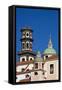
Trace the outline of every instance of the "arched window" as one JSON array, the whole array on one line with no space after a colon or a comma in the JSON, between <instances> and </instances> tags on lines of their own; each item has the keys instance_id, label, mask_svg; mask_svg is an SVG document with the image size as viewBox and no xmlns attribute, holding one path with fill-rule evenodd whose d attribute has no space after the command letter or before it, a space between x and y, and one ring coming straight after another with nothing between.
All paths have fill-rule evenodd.
<instances>
[{"instance_id":1,"label":"arched window","mask_svg":"<svg viewBox=\"0 0 62 90\"><path fill-rule=\"evenodd\" d=\"M22 62L25 61L25 58L22 58Z\"/></svg>"},{"instance_id":2,"label":"arched window","mask_svg":"<svg viewBox=\"0 0 62 90\"><path fill-rule=\"evenodd\" d=\"M38 72L34 72L35 75L38 75Z\"/></svg>"},{"instance_id":3,"label":"arched window","mask_svg":"<svg viewBox=\"0 0 62 90\"><path fill-rule=\"evenodd\" d=\"M26 37L29 37L29 32L26 32Z\"/></svg>"},{"instance_id":4,"label":"arched window","mask_svg":"<svg viewBox=\"0 0 62 90\"><path fill-rule=\"evenodd\" d=\"M30 58L30 61L32 61L32 58Z\"/></svg>"},{"instance_id":5,"label":"arched window","mask_svg":"<svg viewBox=\"0 0 62 90\"><path fill-rule=\"evenodd\" d=\"M29 43L27 43L27 48L29 48Z\"/></svg>"},{"instance_id":6,"label":"arched window","mask_svg":"<svg viewBox=\"0 0 62 90\"><path fill-rule=\"evenodd\" d=\"M54 72L54 64L50 64L50 74L53 74Z\"/></svg>"},{"instance_id":7,"label":"arched window","mask_svg":"<svg viewBox=\"0 0 62 90\"><path fill-rule=\"evenodd\" d=\"M28 36L29 36L28 32L27 35Z\"/></svg>"},{"instance_id":8,"label":"arched window","mask_svg":"<svg viewBox=\"0 0 62 90\"><path fill-rule=\"evenodd\" d=\"M45 74L44 70L42 74L44 75Z\"/></svg>"},{"instance_id":9,"label":"arched window","mask_svg":"<svg viewBox=\"0 0 62 90\"><path fill-rule=\"evenodd\" d=\"M48 56L46 56L46 59L48 59Z\"/></svg>"},{"instance_id":10,"label":"arched window","mask_svg":"<svg viewBox=\"0 0 62 90\"><path fill-rule=\"evenodd\" d=\"M42 63L42 69L44 69L44 63Z\"/></svg>"},{"instance_id":11,"label":"arched window","mask_svg":"<svg viewBox=\"0 0 62 90\"><path fill-rule=\"evenodd\" d=\"M38 63L35 63L35 69L38 69Z\"/></svg>"}]
</instances>

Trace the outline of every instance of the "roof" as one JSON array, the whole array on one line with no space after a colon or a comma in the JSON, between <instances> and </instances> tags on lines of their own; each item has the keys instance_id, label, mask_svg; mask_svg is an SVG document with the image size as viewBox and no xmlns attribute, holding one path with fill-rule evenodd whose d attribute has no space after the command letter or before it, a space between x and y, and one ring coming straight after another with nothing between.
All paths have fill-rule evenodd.
<instances>
[{"instance_id":1,"label":"roof","mask_svg":"<svg viewBox=\"0 0 62 90\"><path fill-rule=\"evenodd\" d=\"M58 56L57 55L53 55L49 57L48 56L48 60L53 60L58 59Z\"/></svg>"},{"instance_id":2,"label":"roof","mask_svg":"<svg viewBox=\"0 0 62 90\"><path fill-rule=\"evenodd\" d=\"M36 53L29 50L25 50L25 51L18 52L18 55L30 54L36 56Z\"/></svg>"},{"instance_id":3,"label":"roof","mask_svg":"<svg viewBox=\"0 0 62 90\"><path fill-rule=\"evenodd\" d=\"M49 57L45 60L45 62L50 61L58 60L58 56L57 55L53 55Z\"/></svg>"},{"instance_id":4,"label":"roof","mask_svg":"<svg viewBox=\"0 0 62 90\"><path fill-rule=\"evenodd\" d=\"M32 70L31 70L23 72L16 72L16 75L25 74L26 73L30 73L36 71L40 71L47 72L45 70L41 69L35 69L37 70L34 69Z\"/></svg>"},{"instance_id":5,"label":"roof","mask_svg":"<svg viewBox=\"0 0 62 90\"><path fill-rule=\"evenodd\" d=\"M23 27L21 30L21 32L25 31L29 31L33 32L31 27Z\"/></svg>"},{"instance_id":6,"label":"roof","mask_svg":"<svg viewBox=\"0 0 62 90\"><path fill-rule=\"evenodd\" d=\"M18 62L17 61L16 66L28 64L30 64L34 63L33 59L32 61L30 61Z\"/></svg>"}]
</instances>

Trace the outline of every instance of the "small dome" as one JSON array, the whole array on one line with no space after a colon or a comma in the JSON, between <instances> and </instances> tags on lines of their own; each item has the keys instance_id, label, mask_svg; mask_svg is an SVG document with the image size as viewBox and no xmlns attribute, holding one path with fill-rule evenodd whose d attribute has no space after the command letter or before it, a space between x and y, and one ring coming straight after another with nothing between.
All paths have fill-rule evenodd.
<instances>
[{"instance_id":1,"label":"small dome","mask_svg":"<svg viewBox=\"0 0 62 90\"><path fill-rule=\"evenodd\" d=\"M41 57L41 55L40 51L38 51L36 56L39 57Z\"/></svg>"},{"instance_id":2,"label":"small dome","mask_svg":"<svg viewBox=\"0 0 62 90\"><path fill-rule=\"evenodd\" d=\"M56 54L56 52L54 48L48 48L44 50L44 54Z\"/></svg>"},{"instance_id":3,"label":"small dome","mask_svg":"<svg viewBox=\"0 0 62 90\"><path fill-rule=\"evenodd\" d=\"M42 60L40 51L38 51L35 59L36 62L41 62Z\"/></svg>"}]
</instances>

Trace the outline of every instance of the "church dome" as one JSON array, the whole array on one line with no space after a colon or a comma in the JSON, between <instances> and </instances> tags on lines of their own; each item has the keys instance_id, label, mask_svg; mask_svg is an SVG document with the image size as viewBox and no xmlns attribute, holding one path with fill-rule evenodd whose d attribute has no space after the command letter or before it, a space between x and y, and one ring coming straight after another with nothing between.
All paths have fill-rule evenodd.
<instances>
[{"instance_id":1,"label":"church dome","mask_svg":"<svg viewBox=\"0 0 62 90\"><path fill-rule=\"evenodd\" d=\"M56 52L54 48L48 48L44 50L44 54L56 54Z\"/></svg>"},{"instance_id":2,"label":"church dome","mask_svg":"<svg viewBox=\"0 0 62 90\"><path fill-rule=\"evenodd\" d=\"M41 62L42 60L40 51L38 51L35 59L36 62Z\"/></svg>"},{"instance_id":3,"label":"church dome","mask_svg":"<svg viewBox=\"0 0 62 90\"><path fill-rule=\"evenodd\" d=\"M53 49L53 45L51 39L51 34L50 37L48 45L48 48L45 49L43 54L56 54L56 52L54 48Z\"/></svg>"}]
</instances>

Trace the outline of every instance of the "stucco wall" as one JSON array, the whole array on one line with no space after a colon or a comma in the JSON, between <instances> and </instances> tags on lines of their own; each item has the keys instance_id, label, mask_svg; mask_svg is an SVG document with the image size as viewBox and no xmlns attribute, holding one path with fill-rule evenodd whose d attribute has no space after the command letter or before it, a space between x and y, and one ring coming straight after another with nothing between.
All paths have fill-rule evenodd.
<instances>
[{"instance_id":1,"label":"stucco wall","mask_svg":"<svg viewBox=\"0 0 62 90\"><path fill-rule=\"evenodd\" d=\"M25 74L16 75L17 79L16 78L16 82L19 82L21 80L26 79L26 75L28 74L30 77L30 73L25 73Z\"/></svg>"},{"instance_id":2,"label":"stucco wall","mask_svg":"<svg viewBox=\"0 0 62 90\"><path fill-rule=\"evenodd\" d=\"M46 62L44 66L44 70L46 70L45 76L46 78L46 80L57 80L58 78L58 60L53 60L55 61L50 61ZM50 74L50 64L54 64L54 73L52 74Z\"/></svg>"},{"instance_id":3,"label":"stucco wall","mask_svg":"<svg viewBox=\"0 0 62 90\"><path fill-rule=\"evenodd\" d=\"M31 81L39 81L43 80L43 78L42 71L35 71L39 74L37 75L35 75L34 72L31 72Z\"/></svg>"}]
</instances>

